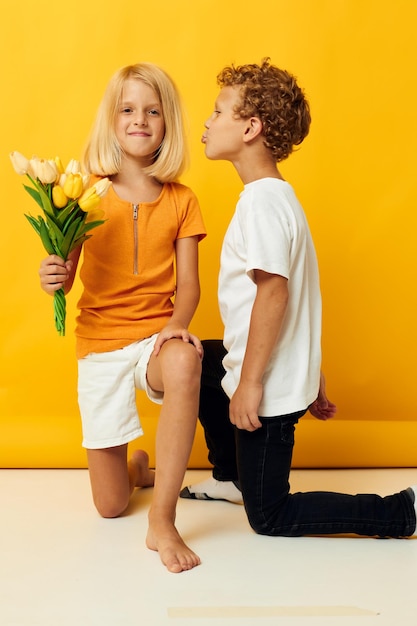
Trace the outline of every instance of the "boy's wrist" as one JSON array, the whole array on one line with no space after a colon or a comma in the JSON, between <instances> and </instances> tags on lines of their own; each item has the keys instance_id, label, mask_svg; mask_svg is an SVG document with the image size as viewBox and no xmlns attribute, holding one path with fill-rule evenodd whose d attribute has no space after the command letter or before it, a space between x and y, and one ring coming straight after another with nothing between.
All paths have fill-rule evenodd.
<instances>
[{"instance_id":1,"label":"boy's wrist","mask_svg":"<svg viewBox=\"0 0 417 626\"><path fill-rule=\"evenodd\" d=\"M251 374L247 375L243 373L242 372L240 379L240 384L242 385L259 386L263 386L263 376L258 377L258 376Z\"/></svg>"}]
</instances>

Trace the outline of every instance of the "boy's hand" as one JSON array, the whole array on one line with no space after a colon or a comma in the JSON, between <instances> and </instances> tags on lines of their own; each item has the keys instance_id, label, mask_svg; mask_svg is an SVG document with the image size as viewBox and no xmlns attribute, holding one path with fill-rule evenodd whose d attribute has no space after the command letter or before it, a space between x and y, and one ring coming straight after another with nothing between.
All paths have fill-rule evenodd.
<instances>
[{"instance_id":1,"label":"boy's hand","mask_svg":"<svg viewBox=\"0 0 417 626\"><path fill-rule=\"evenodd\" d=\"M240 383L230 401L229 412L230 421L238 428L252 432L263 426L258 418L258 410L263 394L263 386L259 384L245 382L244 384Z\"/></svg>"},{"instance_id":2,"label":"boy's hand","mask_svg":"<svg viewBox=\"0 0 417 626\"><path fill-rule=\"evenodd\" d=\"M321 372L320 380L320 384L318 396L316 400L309 406L309 410L312 415L318 419L322 420L326 420L332 418L336 413L337 409L336 405L329 401L326 394L325 383L325 379L323 374Z\"/></svg>"},{"instance_id":3,"label":"boy's hand","mask_svg":"<svg viewBox=\"0 0 417 626\"><path fill-rule=\"evenodd\" d=\"M172 324L167 324L160 332L155 343L154 350L154 355L157 356L163 344L167 341L174 338L180 339L186 343L190 343L194 345L201 359L203 358L203 347L198 337L192 334L186 329L182 327L178 327Z\"/></svg>"},{"instance_id":4,"label":"boy's hand","mask_svg":"<svg viewBox=\"0 0 417 626\"><path fill-rule=\"evenodd\" d=\"M73 265L73 261L69 260L65 262L62 258L57 255L51 255L41 261L39 272L41 288L50 295L54 295L55 292L64 286L65 281L69 278L71 269Z\"/></svg>"}]
</instances>

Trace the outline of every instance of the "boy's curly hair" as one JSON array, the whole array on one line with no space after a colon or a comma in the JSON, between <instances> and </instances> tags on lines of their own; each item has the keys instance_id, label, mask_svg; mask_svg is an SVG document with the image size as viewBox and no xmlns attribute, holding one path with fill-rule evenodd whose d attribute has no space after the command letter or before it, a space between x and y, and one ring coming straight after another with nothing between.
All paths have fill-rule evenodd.
<instances>
[{"instance_id":1,"label":"boy's curly hair","mask_svg":"<svg viewBox=\"0 0 417 626\"><path fill-rule=\"evenodd\" d=\"M270 64L270 60L267 56L262 61L260 65L254 64L241 65L236 67L232 65L224 68L217 77L218 84L222 87L230 86L241 88L241 102L236 108L236 113L243 118L258 117L263 125L263 134L265 138L265 146L270 149L276 162L284 161L292 152L295 145L299 145L308 134L311 121L309 105L302 90L298 85L294 76L284 70Z\"/></svg>"}]
</instances>

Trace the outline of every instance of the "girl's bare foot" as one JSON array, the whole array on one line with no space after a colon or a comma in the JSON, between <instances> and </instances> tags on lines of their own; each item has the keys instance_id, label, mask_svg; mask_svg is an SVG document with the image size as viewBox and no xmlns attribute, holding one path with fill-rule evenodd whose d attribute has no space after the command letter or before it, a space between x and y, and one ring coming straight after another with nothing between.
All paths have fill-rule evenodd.
<instances>
[{"instance_id":1,"label":"girl's bare foot","mask_svg":"<svg viewBox=\"0 0 417 626\"><path fill-rule=\"evenodd\" d=\"M134 477L134 487L152 487L154 484L155 476L155 472L149 468L149 455L143 450L134 450L132 456L129 462L130 468Z\"/></svg>"},{"instance_id":2,"label":"girl's bare foot","mask_svg":"<svg viewBox=\"0 0 417 626\"><path fill-rule=\"evenodd\" d=\"M201 562L199 557L185 544L174 525L171 521L159 521L156 523L150 523L146 543L148 548L159 552L160 559L170 572L175 573L180 573L198 566Z\"/></svg>"}]
</instances>

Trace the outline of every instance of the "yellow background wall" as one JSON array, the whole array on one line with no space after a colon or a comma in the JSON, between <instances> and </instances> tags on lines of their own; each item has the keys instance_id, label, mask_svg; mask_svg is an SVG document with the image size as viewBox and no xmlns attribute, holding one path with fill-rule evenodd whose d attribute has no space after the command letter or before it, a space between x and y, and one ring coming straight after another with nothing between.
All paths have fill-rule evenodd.
<instances>
[{"instance_id":1,"label":"yellow background wall","mask_svg":"<svg viewBox=\"0 0 417 626\"><path fill-rule=\"evenodd\" d=\"M204 0L161 0L156 4L138 1L74 0L70 5L44 0L4 1L0 35L2 98L0 124L0 187L2 191L0 240L2 301L0 327L0 467L84 467L76 394L76 368L73 333L79 287L78 283L69 297L67 338L58 337L53 327L51 299L39 289L37 271L44 253L36 236L22 215L36 208L21 186L24 180L13 172L7 155L14 149L28 156L78 158L107 81L119 67L142 60L162 65L176 80L188 110L192 165L184 180L198 195L210 236L201 245L202 300L192 329L203 338L221 337L222 329L215 301L220 242L242 185L230 164L206 161L200 141L204 120L210 115L217 90L215 77L224 64L258 62L265 56L296 75L310 98L313 121L311 133L300 150L281 167L284 175L295 187L309 219L320 262L324 309L323 362L330 397L339 405L338 417L326 425L305 417L300 425L295 460L297 466L390 465L417 465L417 418L415 393L417 232L416 192L417 94L415 32L417 5L413 0L304 0L267 0L250 6L237 0L217 4ZM157 410L139 394L138 401L147 435L134 445L146 446L152 455ZM204 441L199 429L190 465L206 466Z\"/></svg>"}]
</instances>

